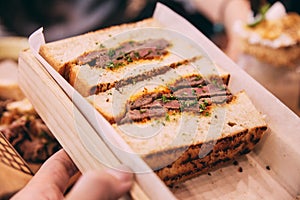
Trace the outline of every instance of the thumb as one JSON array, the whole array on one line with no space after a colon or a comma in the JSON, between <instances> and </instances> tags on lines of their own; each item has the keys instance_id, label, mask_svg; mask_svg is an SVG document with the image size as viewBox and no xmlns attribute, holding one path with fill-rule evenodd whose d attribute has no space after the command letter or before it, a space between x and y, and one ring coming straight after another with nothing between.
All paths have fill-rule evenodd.
<instances>
[{"instance_id":1,"label":"thumb","mask_svg":"<svg viewBox=\"0 0 300 200\"><path fill-rule=\"evenodd\" d=\"M79 200L83 199L96 200L102 199L104 200L113 199L117 199L124 195L125 193L129 191L133 183L133 174L128 172L128 170L107 169L102 171L89 171L84 174L78 181L71 191L67 196L66 199L71 200Z\"/></svg>"}]
</instances>

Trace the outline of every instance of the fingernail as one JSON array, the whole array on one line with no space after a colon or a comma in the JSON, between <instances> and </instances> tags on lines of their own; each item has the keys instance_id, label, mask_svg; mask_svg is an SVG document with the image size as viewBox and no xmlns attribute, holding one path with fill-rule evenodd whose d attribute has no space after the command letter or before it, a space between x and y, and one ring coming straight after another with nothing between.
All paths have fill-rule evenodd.
<instances>
[{"instance_id":1,"label":"fingernail","mask_svg":"<svg viewBox=\"0 0 300 200\"><path fill-rule=\"evenodd\" d=\"M117 178L117 179L121 181L128 182L133 180L133 175L132 171L126 166L122 165L116 168L112 168L106 169L106 172Z\"/></svg>"}]
</instances>

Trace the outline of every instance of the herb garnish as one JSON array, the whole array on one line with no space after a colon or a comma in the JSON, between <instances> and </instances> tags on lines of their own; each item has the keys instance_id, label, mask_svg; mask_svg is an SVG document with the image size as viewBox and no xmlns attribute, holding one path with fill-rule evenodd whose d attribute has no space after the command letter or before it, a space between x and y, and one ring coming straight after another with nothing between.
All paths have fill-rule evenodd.
<instances>
[{"instance_id":1,"label":"herb garnish","mask_svg":"<svg viewBox=\"0 0 300 200\"><path fill-rule=\"evenodd\" d=\"M116 51L113 49L109 49L108 54L109 58L111 59L116 55Z\"/></svg>"},{"instance_id":2,"label":"herb garnish","mask_svg":"<svg viewBox=\"0 0 300 200\"><path fill-rule=\"evenodd\" d=\"M255 17L253 21L254 22L252 22L246 25L249 27L254 27L258 25L260 23L265 20L265 18L266 14L270 7L270 4L268 3L264 5L259 9L259 12Z\"/></svg>"},{"instance_id":3,"label":"herb garnish","mask_svg":"<svg viewBox=\"0 0 300 200\"><path fill-rule=\"evenodd\" d=\"M162 95L162 102L165 103L169 101L167 97L164 95Z\"/></svg>"},{"instance_id":4,"label":"herb garnish","mask_svg":"<svg viewBox=\"0 0 300 200\"><path fill-rule=\"evenodd\" d=\"M168 113L166 113L165 118L166 121L170 121L170 117Z\"/></svg>"}]
</instances>

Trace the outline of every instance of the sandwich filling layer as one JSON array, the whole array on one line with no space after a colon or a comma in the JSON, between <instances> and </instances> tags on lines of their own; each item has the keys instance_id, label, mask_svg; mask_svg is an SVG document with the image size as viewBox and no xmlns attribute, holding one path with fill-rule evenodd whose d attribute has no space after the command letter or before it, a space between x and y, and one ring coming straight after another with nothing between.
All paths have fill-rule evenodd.
<instances>
[{"instance_id":1,"label":"sandwich filling layer","mask_svg":"<svg viewBox=\"0 0 300 200\"><path fill-rule=\"evenodd\" d=\"M130 41L122 43L119 47L115 48L106 49L104 45L100 45L100 50L93 51L86 53L82 55L77 58L77 63L75 64L82 65L87 64L92 67L97 67L114 70L115 69L126 65L134 61L141 60L149 60L158 59L167 54L169 52L165 49L171 45L167 40L163 39L150 39L143 41Z\"/></svg>"},{"instance_id":2,"label":"sandwich filling layer","mask_svg":"<svg viewBox=\"0 0 300 200\"><path fill-rule=\"evenodd\" d=\"M126 106L127 110L125 116L117 123L126 123L134 121L143 121L148 120L154 117L164 117L164 115L168 121L170 114L174 114L176 112L191 112L197 115L209 115L209 109L212 103L219 104L226 102L230 102L232 98L232 95L225 84L219 78L215 77L208 80L203 79L201 76L197 75L187 77L183 77L177 80L173 84L168 84L168 88L164 91L156 91L143 94L128 101Z\"/></svg>"}]
</instances>

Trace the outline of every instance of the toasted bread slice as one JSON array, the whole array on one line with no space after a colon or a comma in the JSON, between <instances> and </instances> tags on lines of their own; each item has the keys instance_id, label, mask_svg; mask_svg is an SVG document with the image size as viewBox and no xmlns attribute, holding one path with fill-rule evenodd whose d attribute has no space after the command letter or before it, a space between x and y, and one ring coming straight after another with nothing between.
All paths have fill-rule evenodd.
<instances>
[{"instance_id":1,"label":"toasted bread slice","mask_svg":"<svg viewBox=\"0 0 300 200\"><path fill-rule=\"evenodd\" d=\"M258 143L267 128L267 126L262 116L256 109L244 91L236 94L232 101L223 105L215 105L211 113L207 116L185 113L170 115L168 119L164 117L145 122L126 123L121 125L113 124L115 129L131 147L136 153L140 154L158 175L166 184L171 185L189 179L207 171L218 165L247 153L253 149L256 143Z\"/></svg>"},{"instance_id":2,"label":"toasted bread slice","mask_svg":"<svg viewBox=\"0 0 300 200\"><path fill-rule=\"evenodd\" d=\"M81 66L77 65L73 66L70 70L70 76L69 82L78 92L84 96L87 96L98 93L103 92L112 88L119 82L126 80L131 79L141 74L150 74L147 76L150 76L162 74L176 67L185 63L193 63L193 60L201 59L201 56L195 55L191 55L191 57L187 59L183 59L175 55L168 55L158 60L154 60L138 61L130 63L123 67L118 68L113 70L94 67L90 67L90 66L86 64ZM225 74L225 72L218 69L221 73Z\"/></svg>"},{"instance_id":3,"label":"toasted bread slice","mask_svg":"<svg viewBox=\"0 0 300 200\"><path fill-rule=\"evenodd\" d=\"M124 31L135 28L144 27L160 27L161 25L157 21L151 18L138 22L132 23L115 26L82 35L75 37L68 38L63 40L53 42L42 45L40 49L40 53L60 74L68 76L68 65L79 56L83 53L95 49L99 48L99 45L101 45L101 41L105 41L118 34ZM66 51L66 49L71 49L71 51Z\"/></svg>"}]
</instances>

